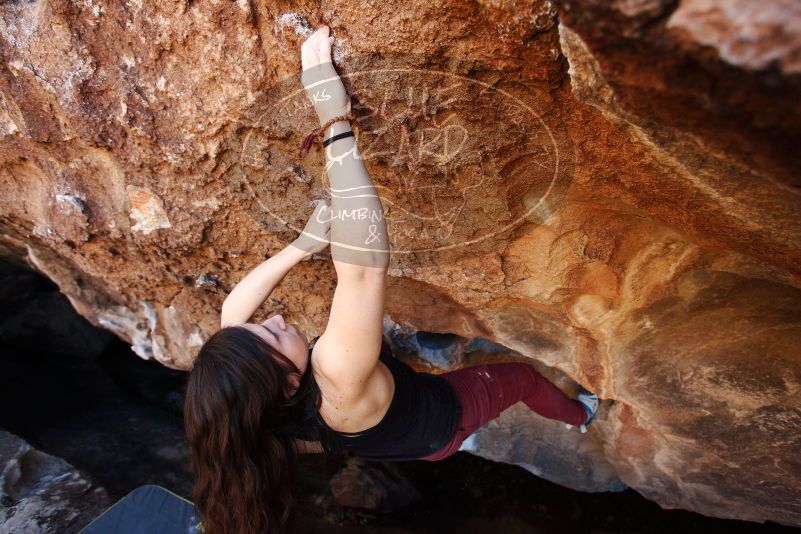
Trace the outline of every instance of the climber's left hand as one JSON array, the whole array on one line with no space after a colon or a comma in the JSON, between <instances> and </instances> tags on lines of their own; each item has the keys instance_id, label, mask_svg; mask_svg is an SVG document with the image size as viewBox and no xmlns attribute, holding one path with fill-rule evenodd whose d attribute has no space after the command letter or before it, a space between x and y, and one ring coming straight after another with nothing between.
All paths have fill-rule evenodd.
<instances>
[{"instance_id":1,"label":"climber's left hand","mask_svg":"<svg viewBox=\"0 0 801 534\"><path fill-rule=\"evenodd\" d=\"M290 245L303 251L308 255L322 251L329 246L330 242L331 219L332 215L330 201L329 199L324 199L318 203L308 220L302 232Z\"/></svg>"}]
</instances>

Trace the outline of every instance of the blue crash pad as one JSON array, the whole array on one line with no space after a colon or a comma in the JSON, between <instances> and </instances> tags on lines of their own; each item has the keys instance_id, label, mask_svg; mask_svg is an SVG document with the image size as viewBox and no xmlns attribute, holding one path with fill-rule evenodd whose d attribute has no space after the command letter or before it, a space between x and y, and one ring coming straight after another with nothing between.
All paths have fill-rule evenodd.
<instances>
[{"instance_id":1,"label":"blue crash pad","mask_svg":"<svg viewBox=\"0 0 801 534\"><path fill-rule=\"evenodd\" d=\"M201 534L203 530L198 514L192 502L158 485L149 484L138 487L105 511L79 533L84 534Z\"/></svg>"}]
</instances>

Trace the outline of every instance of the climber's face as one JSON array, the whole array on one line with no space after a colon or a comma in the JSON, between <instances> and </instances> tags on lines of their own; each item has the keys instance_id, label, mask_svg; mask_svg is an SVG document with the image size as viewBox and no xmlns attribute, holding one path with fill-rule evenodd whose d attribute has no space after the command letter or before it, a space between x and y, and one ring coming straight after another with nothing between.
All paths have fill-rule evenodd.
<instances>
[{"instance_id":1,"label":"climber's face","mask_svg":"<svg viewBox=\"0 0 801 534\"><path fill-rule=\"evenodd\" d=\"M285 323L283 317L277 313L261 323L246 323L241 325L257 334L268 344L283 354L295 364L303 375L307 369L309 348L307 336L292 325ZM294 388L298 385L298 377L292 377Z\"/></svg>"}]
</instances>

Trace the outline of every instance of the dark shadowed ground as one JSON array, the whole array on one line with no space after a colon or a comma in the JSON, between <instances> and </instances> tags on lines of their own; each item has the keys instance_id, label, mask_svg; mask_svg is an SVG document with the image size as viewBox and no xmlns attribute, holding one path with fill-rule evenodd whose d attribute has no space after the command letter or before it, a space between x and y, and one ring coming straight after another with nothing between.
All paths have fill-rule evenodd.
<instances>
[{"instance_id":1,"label":"dark shadowed ground","mask_svg":"<svg viewBox=\"0 0 801 534\"><path fill-rule=\"evenodd\" d=\"M21 352L3 348L0 365L0 426L26 439L34 447L63 458L104 486L115 501L136 487L148 483L156 483L187 497L191 495L191 477L180 417L181 391L185 374L136 357L122 341L114 340L99 357L92 359ZM386 514L341 507L333 498L327 481L345 464L346 455L309 455L303 459L298 493L302 532L484 532L612 533L645 532L664 533L687 532L799 532L799 529L709 518L689 512L664 510L631 490L620 493L588 494L572 491L533 476L520 467L487 461L463 451L442 462L410 462L394 464L422 495L421 500L404 511Z\"/></svg>"}]
</instances>

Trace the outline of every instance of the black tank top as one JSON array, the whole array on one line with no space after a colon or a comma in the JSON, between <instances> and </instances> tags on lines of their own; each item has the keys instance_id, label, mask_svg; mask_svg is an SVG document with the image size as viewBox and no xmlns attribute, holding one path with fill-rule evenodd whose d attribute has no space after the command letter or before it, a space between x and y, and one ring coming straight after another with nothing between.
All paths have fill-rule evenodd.
<instances>
[{"instance_id":1,"label":"black tank top","mask_svg":"<svg viewBox=\"0 0 801 534\"><path fill-rule=\"evenodd\" d=\"M345 449L362 458L384 461L400 461L417 459L429 455L443 447L455 435L462 411L461 405L452 386L442 377L429 373L417 372L408 365L393 356L389 345L383 338L379 359L385 363L393 375L395 390L388 410L378 424L359 432L340 432L330 428L319 413L301 431L300 435L305 439L318 440L326 452L339 451Z\"/></svg>"}]
</instances>

